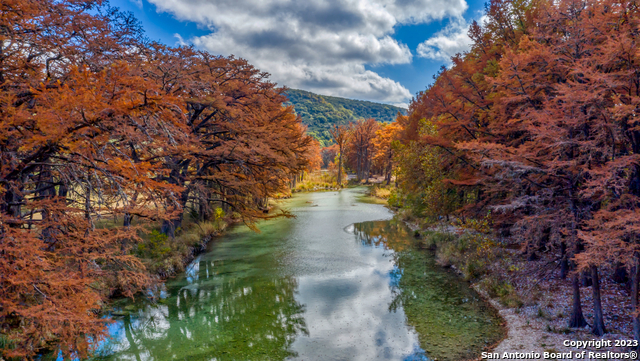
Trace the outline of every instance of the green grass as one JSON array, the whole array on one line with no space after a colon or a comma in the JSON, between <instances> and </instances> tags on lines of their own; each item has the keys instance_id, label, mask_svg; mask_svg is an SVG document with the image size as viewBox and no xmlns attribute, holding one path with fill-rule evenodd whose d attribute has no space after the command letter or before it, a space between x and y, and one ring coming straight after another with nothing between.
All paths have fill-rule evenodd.
<instances>
[{"instance_id":1,"label":"green grass","mask_svg":"<svg viewBox=\"0 0 640 361\"><path fill-rule=\"evenodd\" d=\"M189 222L185 221L185 226L176 230L176 236L173 240L161 233L157 229L153 229L148 233L143 236L144 241L137 245L135 254L143 263L149 272L153 274L159 274L166 277L174 275L184 270L185 262L189 257L195 248L200 247L205 241L209 241L214 237L221 235L227 226L227 222L221 218L207 222Z\"/></svg>"},{"instance_id":2,"label":"green grass","mask_svg":"<svg viewBox=\"0 0 640 361\"><path fill-rule=\"evenodd\" d=\"M305 173L303 181L297 182L295 188L291 191L294 192L320 191L327 190L335 190L339 188L337 182L337 177L334 173L327 171L316 171L318 172Z\"/></svg>"}]
</instances>

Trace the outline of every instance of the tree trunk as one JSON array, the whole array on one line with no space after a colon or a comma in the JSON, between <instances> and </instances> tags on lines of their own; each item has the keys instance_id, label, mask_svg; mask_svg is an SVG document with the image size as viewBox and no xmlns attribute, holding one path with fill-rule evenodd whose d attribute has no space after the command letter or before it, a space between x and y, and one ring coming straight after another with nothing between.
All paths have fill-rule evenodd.
<instances>
[{"instance_id":1,"label":"tree trunk","mask_svg":"<svg viewBox=\"0 0 640 361\"><path fill-rule=\"evenodd\" d=\"M21 216L21 204L24 199L18 192L13 192L10 188L5 191L4 198L4 202L0 210L7 213L12 219L7 223L13 227L19 227L18 221Z\"/></svg>"},{"instance_id":2,"label":"tree trunk","mask_svg":"<svg viewBox=\"0 0 640 361\"><path fill-rule=\"evenodd\" d=\"M369 183L369 179L371 178L371 154L370 156L368 150L367 152L367 169L366 171L367 183Z\"/></svg>"},{"instance_id":3,"label":"tree trunk","mask_svg":"<svg viewBox=\"0 0 640 361\"><path fill-rule=\"evenodd\" d=\"M338 177L337 182L339 187L341 186L342 182L342 155L343 153L342 148L341 146L339 150L340 152L339 158L338 173Z\"/></svg>"},{"instance_id":4,"label":"tree trunk","mask_svg":"<svg viewBox=\"0 0 640 361\"><path fill-rule=\"evenodd\" d=\"M86 186L85 199L85 217L88 223L88 227L87 232L95 230L95 225L93 221L92 215L91 196L92 186L91 181L92 177L89 169L87 169L87 176L86 180L87 182Z\"/></svg>"},{"instance_id":5,"label":"tree trunk","mask_svg":"<svg viewBox=\"0 0 640 361\"><path fill-rule=\"evenodd\" d=\"M369 157L368 150L366 147L364 152L363 169L363 177L365 180L365 184L368 184L369 182L370 175L369 172Z\"/></svg>"},{"instance_id":6,"label":"tree trunk","mask_svg":"<svg viewBox=\"0 0 640 361\"><path fill-rule=\"evenodd\" d=\"M593 294L594 310L594 318L592 332L598 336L602 336L606 331L604 324L602 307L601 300L601 295L600 288L598 271L597 266L591 266L592 290Z\"/></svg>"},{"instance_id":7,"label":"tree trunk","mask_svg":"<svg viewBox=\"0 0 640 361\"><path fill-rule=\"evenodd\" d=\"M356 175L359 182L362 178L361 171L361 164L362 156L361 151L362 150L358 149L357 154L357 164Z\"/></svg>"},{"instance_id":8,"label":"tree trunk","mask_svg":"<svg viewBox=\"0 0 640 361\"><path fill-rule=\"evenodd\" d=\"M62 183L58 188L58 196L66 198L68 193L68 188L66 184L64 183Z\"/></svg>"},{"instance_id":9,"label":"tree trunk","mask_svg":"<svg viewBox=\"0 0 640 361\"><path fill-rule=\"evenodd\" d=\"M180 226L181 222L181 220L175 219L173 220L163 220L161 228L161 233L165 234L166 235L170 238L175 238L175 233L176 229Z\"/></svg>"},{"instance_id":10,"label":"tree trunk","mask_svg":"<svg viewBox=\"0 0 640 361\"><path fill-rule=\"evenodd\" d=\"M386 185L389 186L391 178L392 168L392 154L393 153L389 152L388 164L387 164L385 177L386 181Z\"/></svg>"},{"instance_id":11,"label":"tree trunk","mask_svg":"<svg viewBox=\"0 0 640 361\"><path fill-rule=\"evenodd\" d=\"M629 273L626 268L625 265L620 262L616 262L614 266L614 272L612 278L613 281L620 284L626 284L626 286L630 286L630 282Z\"/></svg>"},{"instance_id":12,"label":"tree trunk","mask_svg":"<svg viewBox=\"0 0 640 361\"><path fill-rule=\"evenodd\" d=\"M588 325L583 315L581 306L580 293L580 275L577 271L573 273L572 281L573 291L573 302L572 313L569 320L568 327L573 328L577 328L584 327ZM578 219L577 210L573 198L573 192L571 192L570 202L570 206L573 216L573 220L571 228L571 237L573 245L575 248L574 255L581 251L581 246L577 238L576 225Z\"/></svg>"},{"instance_id":13,"label":"tree trunk","mask_svg":"<svg viewBox=\"0 0 640 361\"><path fill-rule=\"evenodd\" d=\"M130 227L132 223L132 215L128 212L124 214L123 225L123 227Z\"/></svg>"},{"instance_id":14,"label":"tree trunk","mask_svg":"<svg viewBox=\"0 0 640 361\"><path fill-rule=\"evenodd\" d=\"M206 194L201 194L199 198L198 199L198 203L199 211L198 218L200 222L203 222L208 220L211 219L212 210L210 204L209 205L208 195Z\"/></svg>"},{"instance_id":15,"label":"tree trunk","mask_svg":"<svg viewBox=\"0 0 640 361\"><path fill-rule=\"evenodd\" d=\"M582 287L588 287L592 286L593 283L591 275L591 270L586 270L581 273L581 281Z\"/></svg>"},{"instance_id":16,"label":"tree trunk","mask_svg":"<svg viewBox=\"0 0 640 361\"><path fill-rule=\"evenodd\" d=\"M570 328L579 328L584 327L588 325L583 315L581 306L580 293L580 285L579 274L575 271L572 278L573 294L573 306L571 315L569 319L568 326Z\"/></svg>"},{"instance_id":17,"label":"tree trunk","mask_svg":"<svg viewBox=\"0 0 640 361\"><path fill-rule=\"evenodd\" d=\"M568 272L569 265L568 262L566 248L566 244L564 241L560 243L561 255L560 275L561 279L565 280L567 276Z\"/></svg>"},{"instance_id":18,"label":"tree trunk","mask_svg":"<svg viewBox=\"0 0 640 361\"><path fill-rule=\"evenodd\" d=\"M161 228L161 233L165 234L170 238L175 238L175 232L182 224L184 211L189 198L190 189L187 186L182 193L179 202L179 206L175 209L178 213L174 218L167 220L163 220Z\"/></svg>"}]
</instances>

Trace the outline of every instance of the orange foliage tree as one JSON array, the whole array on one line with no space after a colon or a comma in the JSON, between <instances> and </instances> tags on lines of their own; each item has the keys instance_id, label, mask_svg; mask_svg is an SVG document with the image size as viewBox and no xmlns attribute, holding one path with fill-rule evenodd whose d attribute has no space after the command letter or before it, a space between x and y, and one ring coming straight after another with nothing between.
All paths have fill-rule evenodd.
<instances>
[{"instance_id":1,"label":"orange foliage tree","mask_svg":"<svg viewBox=\"0 0 640 361\"><path fill-rule=\"evenodd\" d=\"M396 121L388 124L382 124L377 132L373 142L375 153L373 156L373 161L374 167L378 169L379 173L383 175L387 185L390 184L393 168L394 148L394 142L399 139L400 126Z\"/></svg>"},{"instance_id":2,"label":"orange foliage tree","mask_svg":"<svg viewBox=\"0 0 640 361\"><path fill-rule=\"evenodd\" d=\"M6 1L0 4L0 256L0 331L9 346L0 350L3 357L29 358L47 349L57 349L68 355L86 356L90 349L89 341L103 338L107 321L98 316L106 298L115 293L131 296L149 286L153 280L130 250L145 229L132 223L134 217L161 222L163 231L172 236L187 207L197 205L201 220L211 216L210 207L220 203L248 222L264 217L265 198L287 188L289 175L310 167L311 141L290 107L283 107L284 93L244 60L214 56L188 48L174 49L147 43L136 20L97 1ZM107 215L123 217L122 227L101 228L95 221Z\"/></svg>"},{"instance_id":3,"label":"orange foliage tree","mask_svg":"<svg viewBox=\"0 0 640 361\"><path fill-rule=\"evenodd\" d=\"M172 49L156 45L150 51L150 62L146 76L162 86L164 91L180 98L181 106L187 110L184 128L187 141L179 144L174 153L164 158L169 173L165 180L184 189L177 197L176 210L184 209L188 204L198 204L200 215L209 216L211 205L217 204L232 210L249 222L263 217L267 197L287 190L289 176L301 173L308 165L308 152L312 139L307 136L292 108L281 105L286 101L283 88L277 88L266 79L267 75L252 67L245 60L215 56L189 48ZM162 232L172 237L182 222L182 212L177 212L176 216L163 222Z\"/></svg>"},{"instance_id":4,"label":"orange foliage tree","mask_svg":"<svg viewBox=\"0 0 640 361\"><path fill-rule=\"evenodd\" d=\"M338 185L342 185L343 159L346 145L350 135L350 130L349 126L341 125L334 125L330 132L331 136L338 147L338 172L337 181Z\"/></svg>"},{"instance_id":5,"label":"orange foliage tree","mask_svg":"<svg viewBox=\"0 0 640 361\"><path fill-rule=\"evenodd\" d=\"M346 151L348 155L349 166L356 172L356 176L358 180L369 180L371 173L372 159L375 152L373 141L380 126L374 119L362 119L350 124L350 135Z\"/></svg>"},{"instance_id":6,"label":"orange foliage tree","mask_svg":"<svg viewBox=\"0 0 640 361\"><path fill-rule=\"evenodd\" d=\"M321 152L322 160L322 167L325 168L329 168L330 164L334 163L335 159L339 152L338 145L334 143L330 146L322 148Z\"/></svg>"},{"instance_id":7,"label":"orange foliage tree","mask_svg":"<svg viewBox=\"0 0 640 361\"><path fill-rule=\"evenodd\" d=\"M600 269L612 270L623 264L631 275L635 338L640 339L638 254L637 217L640 172L638 160L638 69L636 28L640 17L635 3L626 1L515 1L493 0L487 7L487 21L482 27L474 23L468 32L474 43L468 53L454 56L452 68L441 70L432 86L420 94L411 105L409 117L401 121L403 152L419 152L427 147L440 149L442 156L438 166L463 201L459 214L477 216L490 209L499 231L521 245L528 260L537 259L537 252L547 252L559 262L562 278L572 269L573 307L568 323L571 328L587 325L581 309L580 277L587 274L593 284L593 333L601 336L606 330L600 296ZM425 122L435 124L437 132L422 132ZM410 180L400 187L411 187L414 182Z\"/></svg>"}]
</instances>

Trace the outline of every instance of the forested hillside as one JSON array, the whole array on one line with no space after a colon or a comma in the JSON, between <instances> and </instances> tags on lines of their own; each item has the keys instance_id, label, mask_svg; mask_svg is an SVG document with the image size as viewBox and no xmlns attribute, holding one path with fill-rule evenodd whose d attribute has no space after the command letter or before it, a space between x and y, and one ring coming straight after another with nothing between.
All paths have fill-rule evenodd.
<instances>
[{"instance_id":1,"label":"forested hillside","mask_svg":"<svg viewBox=\"0 0 640 361\"><path fill-rule=\"evenodd\" d=\"M290 104L294 105L296 113L301 116L303 124L308 125L308 133L318 139L323 146L329 145L332 141L328 130L335 124L342 125L354 120L372 118L381 122L391 122L396 118L398 111L406 115L406 110L402 108L391 105L315 94L307 91L293 89L289 89L287 92Z\"/></svg>"}]
</instances>

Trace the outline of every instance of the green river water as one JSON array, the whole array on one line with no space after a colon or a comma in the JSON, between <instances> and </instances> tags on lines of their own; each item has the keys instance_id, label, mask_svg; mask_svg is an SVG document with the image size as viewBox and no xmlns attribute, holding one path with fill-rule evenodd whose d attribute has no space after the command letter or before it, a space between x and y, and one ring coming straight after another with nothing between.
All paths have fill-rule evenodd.
<instances>
[{"instance_id":1,"label":"green river water","mask_svg":"<svg viewBox=\"0 0 640 361\"><path fill-rule=\"evenodd\" d=\"M228 234L212 243L207 252L196 258L184 274L166 283L164 298L155 303L142 300L117 305L115 322L109 326L110 338L100 345L96 360L358 360L462 360L476 355L486 346L500 339L503 332L495 312L455 275L437 266L432 255L414 248L412 233L382 205L366 201L363 187L332 192L298 194L281 205L295 213L296 218L271 220L257 224L262 233L256 233L243 226L234 227Z\"/></svg>"}]
</instances>

